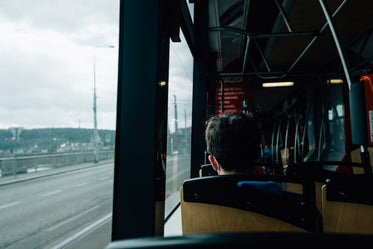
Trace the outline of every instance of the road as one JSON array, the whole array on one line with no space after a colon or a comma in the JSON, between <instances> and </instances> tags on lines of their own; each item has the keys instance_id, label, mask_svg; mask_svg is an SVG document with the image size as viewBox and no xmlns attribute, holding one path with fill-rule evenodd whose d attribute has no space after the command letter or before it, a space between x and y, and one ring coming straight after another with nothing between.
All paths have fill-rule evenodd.
<instances>
[{"instance_id":1,"label":"road","mask_svg":"<svg viewBox=\"0 0 373 249\"><path fill-rule=\"evenodd\" d=\"M175 192L179 191L180 187L181 187L184 180L190 178L190 156L191 155L188 154L184 155L179 155L171 156L167 157L166 170L166 198Z\"/></svg>"},{"instance_id":2,"label":"road","mask_svg":"<svg viewBox=\"0 0 373 249\"><path fill-rule=\"evenodd\" d=\"M113 190L113 174L114 166L112 161L105 164L57 174L25 181L21 179L24 175L17 176L18 183L0 185L0 249L37 248L57 248L67 239L75 236L101 220L109 221L111 217ZM189 178L189 156L178 155L167 158L167 177L166 190L167 196L178 191L184 179Z\"/></svg>"},{"instance_id":3,"label":"road","mask_svg":"<svg viewBox=\"0 0 373 249\"><path fill-rule=\"evenodd\" d=\"M14 249L21 248L50 248L54 245L59 243L64 239L86 228L87 224L91 224L110 215L112 211L113 175L113 162L105 164L67 173L40 178L29 181L24 181L8 185L0 186L0 248Z\"/></svg>"}]
</instances>

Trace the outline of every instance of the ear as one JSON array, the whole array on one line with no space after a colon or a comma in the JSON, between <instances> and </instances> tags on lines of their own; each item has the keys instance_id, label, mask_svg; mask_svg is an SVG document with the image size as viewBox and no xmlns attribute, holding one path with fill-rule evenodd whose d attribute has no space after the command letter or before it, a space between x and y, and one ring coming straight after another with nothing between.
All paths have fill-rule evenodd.
<instances>
[{"instance_id":1,"label":"ear","mask_svg":"<svg viewBox=\"0 0 373 249\"><path fill-rule=\"evenodd\" d=\"M208 158L210 162L211 163L214 170L217 171L218 171L218 164L214 156L210 155L209 154Z\"/></svg>"}]
</instances>

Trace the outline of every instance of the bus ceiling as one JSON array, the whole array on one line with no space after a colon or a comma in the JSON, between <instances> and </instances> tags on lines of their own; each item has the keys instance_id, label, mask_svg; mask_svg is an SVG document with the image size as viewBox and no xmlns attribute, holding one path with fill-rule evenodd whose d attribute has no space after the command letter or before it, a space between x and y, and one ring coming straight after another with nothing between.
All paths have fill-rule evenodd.
<instances>
[{"instance_id":1,"label":"bus ceiling","mask_svg":"<svg viewBox=\"0 0 373 249\"><path fill-rule=\"evenodd\" d=\"M288 0L268 0L264 1L252 0L209 0L209 41L210 53L214 54L216 59L216 67L220 76L246 75L259 79L278 79L301 74L324 73L335 73L345 77L349 87L354 76L353 73L360 69L372 67L371 57L373 53L367 45L372 39L371 34L373 27L371 12L373 8L373 1L353 0L318 0L310 1ZM339 67L334 65L342 65L342 69Z\"/></svg>"}]
</instances>

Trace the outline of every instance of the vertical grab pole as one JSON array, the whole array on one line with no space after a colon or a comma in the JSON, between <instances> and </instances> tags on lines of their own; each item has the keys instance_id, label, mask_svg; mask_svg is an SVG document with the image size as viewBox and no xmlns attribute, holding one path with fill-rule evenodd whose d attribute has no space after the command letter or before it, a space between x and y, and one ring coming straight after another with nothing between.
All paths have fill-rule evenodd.
<instances>
[{"instance_id":1,"label":"vertical grab pole","mask_svg":"<svg viewBox=\"0 0 373 249\"><path fill-rule=\"evenodd\" d=\"M299 133L298 129L299 129L300 118L298 115L296 122L295 130L294 143L294 164L298 163L297 162L297 154L301 154L297 152L300 152L299 145L300 147L299 143L300 145L299 137Z\"/></svg>"},{"instance_id":2,"label":"vertical grab pole","mask_svg":"<svg viewBox=\"0 0 373 249\"><path fill-rule=\"evenodd\" d=\"M288 117L287 127L286 128L285 143L285 154L284 152L285 165L283 165L284 170L286 168L288 164L287 160L288 152L287 154L288 147L287 149L288 143L289 129L290 121L290 117ZM289 154L290 152L290 147L289 149ZM290 158L289 156L289 160L290 162Z\"/></svg>"},{"instance_id":3,"label":"vertical grab pole","mask_svg":"<svg viewBox=\"0 0 373 249\"><path fill-rule=\"evenodd\" d=\"M278 165L279 161L279 155L278 157L279 149L279 144L281 127L281 120L280 120L277 132L276 143L276 162Z\"/></svg>"},{"instance_id":4,"label":"vertical grab pole","mask_svg":"<svg viewBox=\"0 0 373 249\"><path fill-rule=\"evenodd\" d=\"M331 16L323 0L319 0L319 2L323 11L328 24L334 40L342 65L347 81L347 83L350 90L351 88L351 81L349 73L347 66L347 64L345 60L341 46L339 41L338 36L334 28L333 22L331 18Z\"/></svg>"},{"instance_id":5,"label":"vertical grab pole","mask_svg":"<svg viewBox=\"0 0 373 249\"><path fill-rule=\"evenodd\" d=\"M274 139L275 141L275 137L276 123L273 128L272 136L271 141L271 160L273 161L271 161L273 164L274 160L274 150L275 144Z\"/></svg>"},{"instance_id":6,"label":"vertical grab pole","mask_svg":"<svg viewBox=\"0 0 373 249\"><path fill-rule=\"evenodd\" d=\"M370 155L368 149L367 151L367 146L363 145L360 145L361 153L360 151L361 161L363 163L365 167L364 168L364 173L367 174L372 174L372 168L370 162Z\"/></svg>"},{"instance_id":7,"label":"vertical grab pole","mask_svg":"<svg viewBox=\"0 0 373 249\"><path fill-rule=\"evenodd\" d=\"M224 80L222 79L220 79L221 83L221 115L224 114Z\"/></svg>"}]
</instances>

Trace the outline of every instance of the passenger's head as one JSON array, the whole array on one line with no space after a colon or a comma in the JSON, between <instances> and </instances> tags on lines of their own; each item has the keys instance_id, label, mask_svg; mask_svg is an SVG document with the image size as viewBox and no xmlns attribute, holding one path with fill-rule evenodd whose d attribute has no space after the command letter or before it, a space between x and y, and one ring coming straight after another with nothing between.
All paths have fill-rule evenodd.
<instances>
[{"instance_id":1,"label":"passenger's head","mask_svg":"<svg viewBox=\"0 0 373 249\"><path fill-rule=\"evenodd\" d=\"M214 169L218 171L219 174L222 174L219 169L223 169L224 173L251 173L255 172L255 164L260 152L260 132L258 127L252 116L241 113L235 113L231 114L224 114L218 117L216 116L209 119L205 132L205 136L207 148L207 152L210 154L209 159Z\"/></svg>"}]
</instances>

